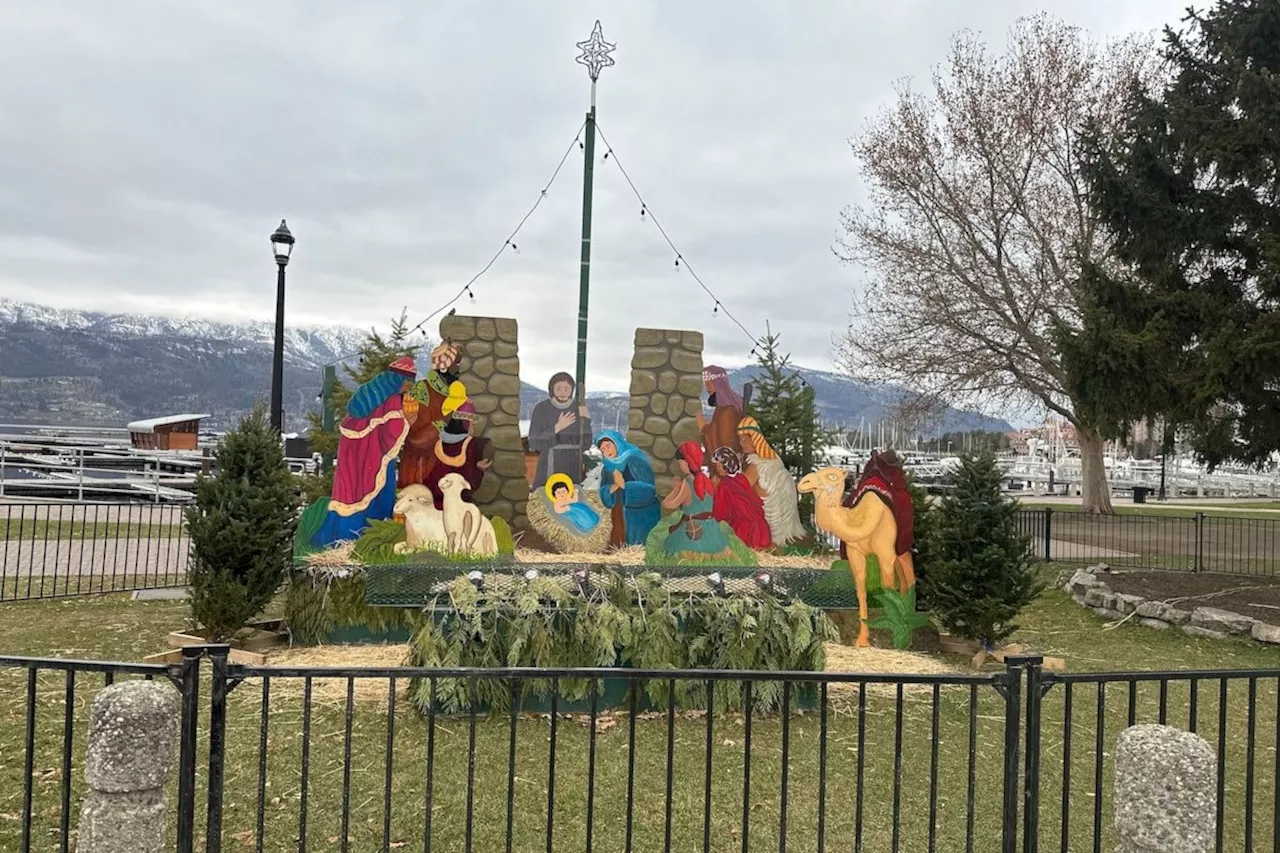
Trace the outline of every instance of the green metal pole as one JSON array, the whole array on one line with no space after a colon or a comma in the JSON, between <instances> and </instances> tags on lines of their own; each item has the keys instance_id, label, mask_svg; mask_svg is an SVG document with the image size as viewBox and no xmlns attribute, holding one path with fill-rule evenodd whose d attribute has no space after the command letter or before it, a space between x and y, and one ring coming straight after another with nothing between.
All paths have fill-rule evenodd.
<instances>
[{"instance_id":1,"label":"green metal pole","mask_svg":"<svg viewBox=\"0 0 1280 853\"><path fill-rule=\"evenodd\" d=\"M327 433L335 431L335 413L332 401L332 394L336 381L336 365L325 365L323 370L322 393L322 430ZM326 471L333 463L333 454L331 452L323 454Z\"/></svg>"},{"instance_id":2,"label":"green metal pole","mask_svg":"<svg viewBox=\"0 0 1280 853\"><path fill-rule=\"evenodd\" d=\"M576 372L576 381L579 403L585 402L585 386L591 242L591 227L595 126L595 110L594 99L595 81L592 85L592 106L586 117L585 128L586 132L585 143L581 253Z\"/></svg>"}]
</instances>

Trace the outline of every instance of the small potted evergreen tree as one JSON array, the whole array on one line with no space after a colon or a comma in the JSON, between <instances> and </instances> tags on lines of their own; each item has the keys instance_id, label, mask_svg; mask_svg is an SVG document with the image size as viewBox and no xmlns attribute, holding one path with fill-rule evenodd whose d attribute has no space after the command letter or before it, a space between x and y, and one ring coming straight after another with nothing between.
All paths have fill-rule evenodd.
<instances>
[{"instance_id":1,"label":"small potted evergreen tree","mask_svg":"<svg viewBox=\"0 0 1280 853\"><path fill-rule=\"evenodd\" d=\"M284 635L268 629L278 626L250 621L261 614L280 588L291 566L300 499L299 487L284 458L279 438L261 407L257 408L221 439L217 447L217 476L197 478L195 503L185 513L191 548L189 569L191 626L188 632L169 634L170 644L179 646L205 642L229 642L242 651L280 642ZM257 657L240 655L255 663Z\"/></svg>"},{"instance_id":2,"label":"small potted evergreen tree","mask_svg":"<svg viewBox=\"0 0 1280 853\"><path fill-rule=\"evenodd\" d=\"M987 451L963 458L952 490L932 512L928 543L929 565L921 581L932 613L951 638L944 638L944 650L978 653L980 662L1016 630L1015 617L1044 589L1031 562L1027 536L1017 526L1017 503L1001 490L1002 475L991 452ZM961 640L959 645L946 639Z\"/></svg>"}]
</instances>

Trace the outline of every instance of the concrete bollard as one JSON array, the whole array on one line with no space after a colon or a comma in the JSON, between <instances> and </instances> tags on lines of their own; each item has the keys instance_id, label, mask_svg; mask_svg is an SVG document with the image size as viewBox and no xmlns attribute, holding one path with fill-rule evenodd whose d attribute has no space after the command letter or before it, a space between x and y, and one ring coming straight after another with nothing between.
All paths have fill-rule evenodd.
<instances>
[{"instance_id":1,"label":"concrete bollard","mask_svg":"<svg viewBox=\"0 0 1280 853\"><path fill-rule=\"evenodd\" d=\"M177 691L168 684L140 680L124 682L103 688L96 697L92 707L85 775L89 791L82 805L76 853L159 853L163 849L166 823L164 787L176 754L180 703Z\"/></svg>"},{"instance_id":2,"label":"concrete bollard","mask_svg":"<svg viewBox=\"0 0 1280 853\"><path fill-rule=\"evenodd\" d=\"M1138 725L1125 730L1119 735L1115 759L1115 816L1117 836L1117 853L1204 853L1213 849L1216 831L1216 756L1210 745L1197 735L1163 725Z\"/></svg>"}]
</instances>

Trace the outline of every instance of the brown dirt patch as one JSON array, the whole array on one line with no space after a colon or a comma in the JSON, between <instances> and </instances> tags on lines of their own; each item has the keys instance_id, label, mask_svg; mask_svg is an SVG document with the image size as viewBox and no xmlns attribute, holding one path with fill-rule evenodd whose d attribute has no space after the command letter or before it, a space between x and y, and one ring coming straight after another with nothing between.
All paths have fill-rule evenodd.
<instances>
[{"instance_id":1,"label":"brown dirt patch","mask_svg":"<svg viewBox=\"0 0 1280 853\"><path fill-rule=\"evenodd\" d=\"M1138 595L1151 600L1166 601L1185 611L1200 606L1212 607L1237 613L1272 624L1280 624L1280 582L1266 578L1214 574L1148 571L1125 571L1098 576L1113 592Z\"/></svg>"}]
</instances>

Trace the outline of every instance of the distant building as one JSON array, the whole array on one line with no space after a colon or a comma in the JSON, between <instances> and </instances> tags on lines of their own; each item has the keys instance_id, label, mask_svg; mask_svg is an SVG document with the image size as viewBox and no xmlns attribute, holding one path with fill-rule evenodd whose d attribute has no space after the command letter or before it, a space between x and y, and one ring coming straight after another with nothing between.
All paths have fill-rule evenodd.
<instances>
[{"instance_id":1,"label":"distant building","mask_svg":"<svg viewBox=\"0 0 1280 853\"><path fill-rule=\"evenodd\" d=\"M135 421L127 425L133 447L138 449L157 450L196 450L198 444L200 420L211 416L207 414L182 414Z\"/></svg>"}]
</instances>

